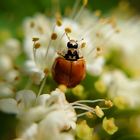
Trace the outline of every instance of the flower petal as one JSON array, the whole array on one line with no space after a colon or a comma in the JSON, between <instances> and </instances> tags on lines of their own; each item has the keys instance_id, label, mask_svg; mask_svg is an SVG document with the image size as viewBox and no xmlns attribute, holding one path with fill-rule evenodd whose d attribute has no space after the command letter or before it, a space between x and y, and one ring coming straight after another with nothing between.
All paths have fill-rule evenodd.
<instances>
[{"instance_id":1,"label":"flower petal","mask_svg":"<svg viewBox=\"0 0 140 140\"><path fill-rule=\"evenodd\" d=\"M18 101L18 106L22 109L26 109L32 106L36 99L36 96L34 92L30 90L22 90L18 92L17 91L16 97L17 103Z\"/></svg>"},{"instance_id":2,"label":"flower petal","mask_svg":"<svg viewBox=\"0 0 140 140\"><path fill-rule=\"evenodd\" d=\"M6 99L1 99L0 102L0 110L6 113L8 113L17 114L18 112L17 102L13 99L12 98L8 98Z\"/></svg>"},{"instance_id":3,"label":"flower petal","mask_svg":"<svg viewBox=\"0 0 140 140\"><path fill-rule=\"evenodd\" d=\"M41 95L37 98L36 103L37 105L41 105L45 106L47 101L49 100L50 96L49 94L43 94Z\"/></svg>"}]
</instances>

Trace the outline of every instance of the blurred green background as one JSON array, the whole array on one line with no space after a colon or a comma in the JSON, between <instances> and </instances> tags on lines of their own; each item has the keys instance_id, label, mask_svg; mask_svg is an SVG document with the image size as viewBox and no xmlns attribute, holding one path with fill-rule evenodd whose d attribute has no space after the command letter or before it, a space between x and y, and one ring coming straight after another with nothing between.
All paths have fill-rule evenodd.
<instances>
[{"instance_id":1,"label":"blurred green background","mask_svg":"<svg viewBox=\"0 0 140 140\"><path fill-rule=\"evenodd\" d=\"M2 31L2 28L8 28L15 33L17 29L17 25L21 25L23 18L29 16L33 15L38 12L45 13L46 13L52 9L53 9L55 1L56 0L4 0L0 2L0 28ZM89 0L89 2L87 8L93 10L99 9L104 13L105 13L113 8L117 6L120 1L121 0ZM67 0L59 0L61 10L62 14L64 11L64 7L71 7L74 5L75 1L76 0L65 1ZM140 1L138 0L129 0L131 6L135 8L138 12L139 14L140 8Z\"/></svg>"}]
</instances>

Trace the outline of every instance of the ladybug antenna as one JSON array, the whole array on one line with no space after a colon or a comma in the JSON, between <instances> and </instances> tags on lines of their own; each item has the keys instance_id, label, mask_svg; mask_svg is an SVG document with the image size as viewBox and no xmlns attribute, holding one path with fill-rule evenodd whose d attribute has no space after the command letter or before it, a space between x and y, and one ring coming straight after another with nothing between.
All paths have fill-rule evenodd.
<instances>
[{"instance_id":1,"label":"ladybug antenna","mask_svg":"<svg viewBox=\"0 0 140 140\"><path fill-rule=\"evenodd\" d=\"M76 40L76 42L80 42L84 40L83 38L79 40Z\"/></svg>"},{"instance_id":2,"label":"ladybug antenna","mask_svg":"<svg viewBox=\"0 0 140 140\"><path fill-rule=\"evenodd\" d=\"M84 40L83 38L79 40L74 41L77 43L78 43Z\"/></svg>"}]
</instances>

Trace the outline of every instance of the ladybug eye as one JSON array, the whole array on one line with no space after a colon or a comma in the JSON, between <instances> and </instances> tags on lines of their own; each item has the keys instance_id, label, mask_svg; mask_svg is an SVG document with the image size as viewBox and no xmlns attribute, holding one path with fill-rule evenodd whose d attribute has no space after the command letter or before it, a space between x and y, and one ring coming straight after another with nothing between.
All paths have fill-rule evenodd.
<instances>
[{"instance_id":1,"label":"ladybug eye","mask_svg":"<svg viewBox=\"0 0 140 140\"><path fill-rule=\"evenodd\" d=\"M68 49L69 48L73 48L73 46L69 41L67 44Z\"/></svg>"},{"instance_id":2,"label":"ladybug eye","mask_svg":"<svg viewBox=\"0 0 140 140\"><path fill-rule=\"evenodd\" d=\"M67 45L68 49L70 45L70 42L68 42Z\"/></svg>"},{"instance_id":3,"label":"ladybug eye","mask_svg":"<svg viewBox=\"0 0 140 140\"><path fill-rule=\"evenodd\" d=\"M76 44L72 47L74 48L78 48L78 44Z\"/></svg>"}]
</instances>

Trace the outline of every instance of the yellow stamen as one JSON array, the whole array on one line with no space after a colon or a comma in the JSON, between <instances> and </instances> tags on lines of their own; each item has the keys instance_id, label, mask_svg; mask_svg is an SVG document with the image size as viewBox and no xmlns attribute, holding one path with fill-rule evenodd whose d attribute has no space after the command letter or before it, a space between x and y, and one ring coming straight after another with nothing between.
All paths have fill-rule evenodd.
<instances>
[{"instance_id":1,"label":"yellow stamen","mask_svg":"<svg viewBox=\"0 0 140 140\"><path fill-rule=\"evenodd\" d=\"M13 68L18 71L19 69L19 67L15 65L13 65Z\"/></svg>"},{"instance_id":2,"label":"yellow stamen","mask_svg":"<svg viewBox=\"0 0 140 140\"><path fill-rule=\"evenodd\" d=\"M84 41L81 45L81 49L82 48L86 47L86 43Z\"/></svg>"},{"instance_id":3,"label":"yellow stamen","mask_svg":"<svg viewBox=\"0 0 140 140\"><path fill-rule=\"evenodd\" d=\"M16 81L17 81L21 78L18 76L17 76L13 79Z\"/></svg>"},{"instance_id":4,"label":"yellow stamen","mask_svg":"<svg viewBox=\"0 0 140 140\"><path fill-rule=\"evenodd\" d=\"M111 100L105 100L105 105L110 108L111 106L112 108L113 104Z\"/></svg>"},{"instance_id":5,"label":"yellow stamen","mask_svg":"<svg viewBox=\"0 0 140 140\"><path fill-rule=\"evenodd\" d=\"M101 24L105 24L107 21L107 19L105 18L100 18L99 21Z\"/></svg>"},{"instance_id":6,"label":"yellow stamen","mask_svg":"<svg viewBox=\"0 0 140 140\"><path fill-rule=\"evenodd\" d=\"M101 55L103 51L102 47L96 47L96 55L97 57Z\"/></svg>"},{"instance_id":7,"label":"yellow stamen","mask_svg":"<svg viewBox=\"0 0 140 140\"><path fill-rule=\"evenodd\" d=\"M44 70L45 75L48 75L49 71L46 67Z\"/></svg>"},{"instance_id":8,"label":"yellow stamen","mask_svg":"<svg viewBox=\"0 0 140 140\"><path fill-rule=\"evenodd\" d=\"M116 33L120 33L121 31L118 27L115 31Z\"/></svg>"},{"instance_id":9,"label":"yellow stamen","mask_svg":"<svg viewBox=\"0 0 140 140\"><path fill-rule=\"evenodd\" d=\"M56 21L57 26L61 26L62 25L62 21L59 17Z\"/></svg>"},{"instance_id":10,"label":"yellow stamen","mask_svg":"<svg viewBox=\"0 0 140 140\"><path fill-rule=\"evenodd\" d=\"M95 112L98 117L101 118L104 116L104 111L103 113L102 109L98 106L95 107Z\"/></svg>"},{"instance_id":11,"label":"yellow stamen","mask_svg":"<svg viewBox=\"0 0 140 140\"><path fill-rule=\"evenodd\" d=\"M70 27L66 27L65 30L66 33L71 33L72 31Z\"/></svg>"},{"instance_id":12,"label":"yellow stamen","mask_svg":"<svg viewBox=\"0 0 140 140\"><path fill-rule=\"evenodd\" d=\"M35 24L32 20L30 23L30 27L32 28L36 25Z\"/></svg>"},{"instance_id":13,"label":"yellow stamen","mask_svg":"<svg viewBox=\"0 0 140 140\"><path fill-rule=\"evenodd\" d=\"M88 0L83 0L83 6L86 6L88 2Z\"/></svg>"},{"instance_id":14,"label":"yellow stamen","mask_svg":"<svg viewBox=\"0 0 140 140\"><path fill-rule=\"evenodd\" d=\"M35 37L34 38L33 36L32 41L34 41L34 42L39 40L39 38Z\"/></svg>"},{"instance_id":15,"label":"yellow stamen","mask_svg":"<svg viewBox=\"0 0 140 140\"><path fill-rule=\"evenodd\" d=\"M96 81L94 85L96 89L99 93L104 94L105 93L107 89L103 81L101 80L97 80L99 81Z\"/></svg>"},{"instance_id":16,"label":"yellow stamen","mask_svg":"<svg viewBox=\"0 0 140 140\"><path fill-rule=\"evenodd\" d=\"M78 139L87 140L91 140L93 135L93 128L90 128L87 123L86 120L84 120L82 121L77 124L76 130L76 134L78 138Z\"/></svg>"},{"instance_id":17,"label":"yellow stamen","mask_svg":"<svg viewBox=\"0 0 140 140\"><path fill-rule=\"evenodd\" d=\"M103 36L101 32L96 32L96 36L99 38L101 38Z\"/></svg>"},{"instance_id":18,"label":"yellow stamen","mask_svg":"<svg viewBox=\"0 0 140 140\"><path fill-rule=\"evenodd\" d=\"M120 109L125 109L126 108L128 104L124 97L122 96L118 96L114 98L113 101L114 105Z\"/></svg>"},{"instance_id":19,"label":"yellow stamen","mask_svg":"<svg viewBox=\"0 0 140 140\"><path fill-rule=\"evenodd\" d=\"M112 17L108 19L107 23L108 23L113 27L111 28L115 28L117 26L116 19L115 17Z\"/></svg>"},{"instance_id":20,"label":"yellow stamen","mask_svg":"<svg viewBox=\"0 0 140 140\"><path fill-rule=\"evenodd\" d=\"M40 34L43 34L44 32L43 28L40 26L38 26L38 30Z\"/></svg>"},{"instance_id":21,"label":"yellow stamen","mask_svg":"<svg viewBox=\"0 0 140 140\"><path fill-rule=\"evenodd\" d=\"M93 114L91 112L87 112L86 115L88 118L93 118Z\"/></svg>"},{"instance_id":22,"label":"yellow stamen","mask_svg":"<svg viewBox=\"0 0 140 140\"><path fill-rule=\"evenodd\" d=\"M111 135L115 133L118 129L119 128L115 125L114 120L114 118L107 119L106 116L103 120L103 124L102 125L104 129L107 133Z\"/></svg>"},{"instance_id":23,"label":"yellow stamen","mask_svg":"<svg viewBox=\"0 0 140 140\"><path fill-rule=\"evenodd\" d=\"M39 43L35 43L34 48L37 49L41 47L41 44Z\"/></svg>"},{"instance_id":24,"label":"yellow stamen","mask_svg":"<svg viewBox=\"0 0 140 140\"><path fill-rule=\"evenodd\" d=\"M95 16L99 17L100 15L101 17L101 10L96 10L95 12Z\"/></svg>"},{"instance_id":25,"label":"yellow stamen","mask_svg":"<svg viewBox=\"0 0 140 140\"><path fill-rule=\"evenodd\" d=\"M61 15L60 12L56 12L55 15L56 19L61 19Z\"/></svg>"},{"instance_id":26,"label":"yellow stamen","mask_svg":"<svg viewBox=\"0 0 140 140\"><path fill-rule=\"evenodd\" d=\"M84 98L85 96L84 91L84 87L82 85L78 85L72 89L72 93L80 98Z\"/></svg>"},{"instance_id":27,"label":"yellow stamen","mask_svg":"<svg viewBox=\"0 0 140 140\"><path fill-rule=\"evenodd\" d=\"M101 51L101 48L99 47L97 47L97 51Z\"/></svg>"},{"instance_id":28,"label":"yellow stamen","mask_svg":"<svg viewBox=\"0 0 140 140\"><path fill-rule=\"evenodd\" d=\"M56 33L52 33L51 38L52 40L56 40L57 38L57 34Z\"/></svg>"},{"instance_id":29,"label":"yellow stamen","mask_svg":"<svg viewBox=\"0 0 140 140\"><path fill-rule=\"evenodd\" d=\"M61 91L65 93L67 91L67 87L64 85L62 84L57 87L61 90Z\"/></svg>"}]
</instances>

